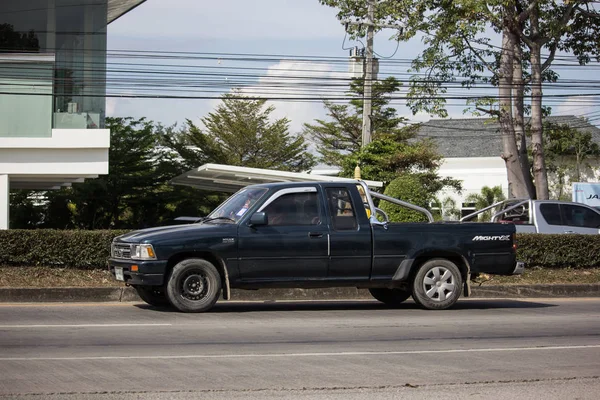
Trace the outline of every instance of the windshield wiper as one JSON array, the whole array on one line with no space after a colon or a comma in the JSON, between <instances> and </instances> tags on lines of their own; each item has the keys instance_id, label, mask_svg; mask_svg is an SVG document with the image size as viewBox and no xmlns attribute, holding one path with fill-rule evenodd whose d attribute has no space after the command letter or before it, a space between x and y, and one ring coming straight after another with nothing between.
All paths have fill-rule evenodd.
<instances>
[{"instance_id":1,"label":"windshield wiper","mask_svg":"<svg viewBox=\"0 0 600 400\"><path fill-rule=\"evenodd\" d=\"M227 220L235 223L236 222L234 219L227 217L221 216L219 217L205 218L199 222L204 223L209 222L217 220Z\"/></svg>"}]
</instances>

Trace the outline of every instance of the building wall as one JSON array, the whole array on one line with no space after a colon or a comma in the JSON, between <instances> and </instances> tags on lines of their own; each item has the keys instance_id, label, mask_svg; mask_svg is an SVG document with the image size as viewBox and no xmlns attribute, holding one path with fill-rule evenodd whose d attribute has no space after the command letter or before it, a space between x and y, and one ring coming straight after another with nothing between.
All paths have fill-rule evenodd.
<instances>
[{"instance_id":1,"label":"building wall","mask_svg":"<svg viewBox=\"0 0 600 400\"><path fill-rule=\"evenodd\" d=\"M470 194L474 193L478 194L484 186L492 187L497 186L502 187L504 194L508 197L508 182L506 168L504 161L499 157L471 157L467 158L445 158L438 174L443 177L449 177L460 180L461 179L464 191L460 194L449 191L443 193L441 197L448 196L455 200L456 204L460 207L466 197Z\"/></svg>"},{"instance_id":2,"label":"building wall","mask_svg":"<svg viewBox=\"0 0 600 400\"><path fill-rule=\"evenodd\" d=\"M9 220L8 197L10 189L50 190L108 173L108 158L110 142L110 132L104 128L106 83L106 39L108 0L20 0L16 1L0 1L0 84L3 88L0 92L0 229L7 229Z\"/></svg>"},{"instance_id":3,"label":"building wall","mask_svg":"<svg viewBox=\"0 0 600 400\"><path fill-rule=\"evenodd\" d=\"M106 83L106 58L107 0L21 0L10 2L0 2L0 28L3 33L0 37L0 77L3 88L0 101L0 136L9 137L51 136L51 128L66 129L104 128Z\"/></svg>"}]
</instances>

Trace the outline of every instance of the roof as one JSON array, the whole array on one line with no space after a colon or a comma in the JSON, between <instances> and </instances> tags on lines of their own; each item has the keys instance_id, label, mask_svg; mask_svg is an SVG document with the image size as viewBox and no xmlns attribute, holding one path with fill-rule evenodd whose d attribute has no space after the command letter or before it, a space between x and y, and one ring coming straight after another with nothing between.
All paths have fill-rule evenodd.
<instances>
[{"instance_id":1,"label":"roof","mask_svg":"<svg viewBox=\"0 0 600 400\"><path fill-rule=\"evenodd\" d=\"M258 184L282 182L350 182L355 180L347 178L343 178L305 173L300 173L254 168L214 164L206 164L194 169L193 169L171 180L171 184L178 185L189 186L204 190L227 192L233 193L246 186ZM383 182L373 181L364 181L369 187L378 188L383 186Z\"/></svg>"},{"instance_id":2,"label":"roof","mask_svg":"<svg viewBox=\"0 0 600 400\"><path fill-rule=\"evenodd\" d=\"M493 157L500 156L502 149L502 143L499 133L500 127L498 123L488 118L469 118L467 119L434 119L420 125L419 136L432 138L435 142L441 155L447 158L470 157ZM600 144L600 129L581 118L573 115L569 116L547 116L546 121L558 124L565 124L584 132L591 132L593 142Z\"/></svg>"},{"instance_id":3,"label":"roof","mask_svg":"<svg viewBox=\"0 0 600 400\"><path fill-rule=\"evenodd\" d=\"M107 9L107 24L109 24L130 11L141 4L147 0L108 0Z\"/></svg>"}]
</instances>

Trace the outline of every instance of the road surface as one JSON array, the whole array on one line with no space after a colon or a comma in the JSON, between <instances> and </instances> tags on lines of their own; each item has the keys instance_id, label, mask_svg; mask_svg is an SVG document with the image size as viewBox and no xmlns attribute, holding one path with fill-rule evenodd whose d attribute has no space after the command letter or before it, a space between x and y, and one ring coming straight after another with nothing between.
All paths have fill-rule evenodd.
<instances>
[{"instance_id":1,"label":"road surface","mask_svg":"<svg viewBox=\"0 0 600 400\"><path fill-rule=\"evenodd\" d=\"M204 314L184 314L135 303L94 304L0 304L0 398L23 399L41 398L48 399L239 399L278 398L327 399L462 398L488 399L497 398L596 399L600 390L600 299L571 299L563 300L528 299L524 300L461 300L452 311L422 311L409 301L400 309L390 309L374 301L219 303L212 312Z\"/></svg>"}]
</instances>

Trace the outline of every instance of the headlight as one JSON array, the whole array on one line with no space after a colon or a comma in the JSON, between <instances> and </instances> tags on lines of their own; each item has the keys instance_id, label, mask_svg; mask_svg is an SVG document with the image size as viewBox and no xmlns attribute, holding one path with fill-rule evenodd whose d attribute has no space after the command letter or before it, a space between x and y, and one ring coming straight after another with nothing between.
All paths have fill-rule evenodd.
<instances>
[{"instance_id":1,"label":"headlight","mask_svg":"<svg viewBox=\"0 0 600 400\"><path fill-rule=\"evenodd\" d=\"M148 244L141 244L137 245L131 245L131 259L142 260L155 260L156 256L152 245Z\"/></svg>"}]
</instances>

